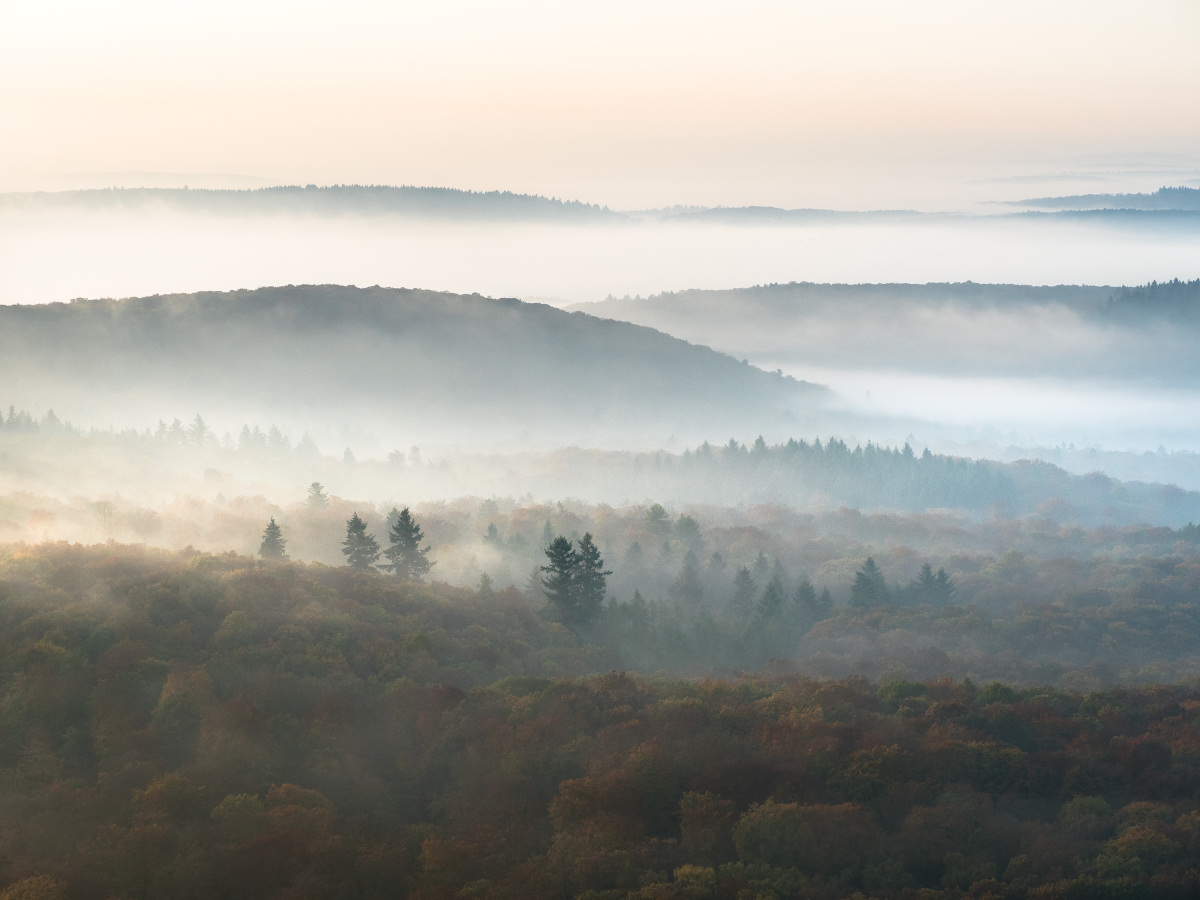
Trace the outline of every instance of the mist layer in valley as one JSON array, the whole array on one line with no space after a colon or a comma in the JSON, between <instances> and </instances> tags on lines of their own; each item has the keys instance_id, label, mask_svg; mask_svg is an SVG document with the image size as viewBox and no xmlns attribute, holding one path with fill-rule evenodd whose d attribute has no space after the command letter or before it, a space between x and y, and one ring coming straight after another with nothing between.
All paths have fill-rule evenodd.
<instances>
[{"instance_id":1,"label":"mist layer in valley","mask_svg":"<svg viewBox=\"0 0 1200 900\"><path fill-rule=\"evenodd\" d=\"M831 387L842 416L834 425L771 432L771 423L736 431L744 440L761 430L771 438L834 432L852 441L917 442L952 452L1012 459L1077 449L1142 452L1200 450L1200 408L1187 358L1195 358L1190 332L1169 322L1121 323L1088 313L1106 302L1111 289L1025 289L1018 285L1133 285L1200 274L1200 225L1187 188L1092 200L1064 197L1035 213L997 205L991 215L766 208L677 208L632 212L511 193L417 188L311 187L254 190L109 190L0 195L0 302L14 304L302 283L431 286L457 293L532 299L558 306L602 301L605 296L655 298L651 303L604 303L587 311L654 327L760 367ZM186 418L198 409L219 420L221 408L191 398L201 391L193 384L175 404L141 403L140 389L125 396L137 413L127 420L106 419L29 392L8 399L43 414L52 405L79 423L131 425L172 411ZM381 452L392 439L330 422L321 440ZM958 284L942 287L745 290L747 286L794 283ZM1120 477L1180 480L1165 469L1126 467ZM680 441L725 440L723 426L675 435ZM653 446L664 446L676 428L654 429ZM680 289L731 291L707 299ZM1017 287L967 288L965 281ZM232 419L263 419L248 409ZM297 434L315 426L293 420Z\"/></svg>"},{"instance_id":2,"label":"mist layer in valley","mask_svg":"<svg viewBox=\"0 0 1200 900\"><path fill-rule=\"evenodd\" d=\"M1097 286L1039 286L965 283L840 285L808 283L775 284L728 291L683 291L643 297L626 297L573 307L598 315L649 325L748 359L757 365L826 383L837 393L843 409L863 416L892 416L893 424L878 423L876 433L899 439L895 426L907 421L917 439L937 446L984 455L1030 455L1032 447L1073 451L1091 447L1127 451L1190 450L1200 446L1200 394L1196 390L1200 344L1200 281L1160 283L1132 289ZM1126 477L1144 477L1153 468L1138 472L1125 457Z\"/></svg>"},{"instance_id":3,"label":"mist layer in valley","mask_svg":"<svg viewBox=\"0 0 1200 900\"><path fill-rule=\"evenodd\" d=\"M1200 221L1194 212L1171 210L1132 215L1110 211L981 215L755 208L619 211L510 193L349 187L247 191L122 190L0 195L0 304L242 288L289 283L344 283L436 288L455 292L543 299L557 305L691 288L725 289L772 282L965 282L1130 284L1195 276L1200 269Z\"/></svg>"}]
</instances>

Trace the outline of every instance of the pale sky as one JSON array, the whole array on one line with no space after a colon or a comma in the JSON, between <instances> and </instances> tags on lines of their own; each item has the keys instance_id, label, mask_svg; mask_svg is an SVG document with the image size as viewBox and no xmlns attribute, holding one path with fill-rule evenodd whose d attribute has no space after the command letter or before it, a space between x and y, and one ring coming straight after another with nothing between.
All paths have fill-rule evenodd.
<instances>
[{"instance_id":1,"label":"pale sky","mask_svg":"<svg viewBox=\"0 0 1200 900\"><path fill-rule=\"evenodd\" d=\"M626 208L679 204L950 208L977 200L1107 190L1151 190L1162 184L1200 184L1200 2L1193 0L1055 2L934 0L810 2L444 2L95 2L0 0L0 190L190 181L196 185L363 182L505 189L576 198Z\"/></svg>"}]
</instances>

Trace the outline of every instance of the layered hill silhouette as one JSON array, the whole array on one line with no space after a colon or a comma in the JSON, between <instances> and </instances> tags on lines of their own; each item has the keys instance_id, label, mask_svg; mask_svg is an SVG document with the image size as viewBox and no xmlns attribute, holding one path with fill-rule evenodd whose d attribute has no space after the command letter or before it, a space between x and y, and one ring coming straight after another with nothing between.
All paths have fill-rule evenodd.
<instances>
[{"instance_id":1,"label":"layered hill silhouette","mask_svg":"<svg viewBox=\"0 0 1200 900\"><path fill-rule=\"evenodd\" d=\"M122 188L89 189L52 192L0 193L0 210L30 211L45 210L143 210L155 207L182 213L240 215L393 216L422 219L568 223L600 223L624 220L623 216L595 204L505 191L474 191L440 187L372 185L283 185L251 189Z\"/></svg>"},{"instance_id":2,"label":"layered hill silhouette","mask_svg":"<svg viewBox=\"0 0 1200 900\"><path fill-rule=\"evenodd\" d=\"M1015 202L1014 205L1040 209L1061 210L1143 210L1152 211L1167 210L1200 211L1200 189L1181 186L1172 187L1164 186L1151 193L1105 193L1035 198Z\"/></svg>"},{"instance_id":3,"label":"layered hill silhouette","mask_svg":"<svg viewBox=\"0 0 1200 900\"><path fill-rule=\"evenodd\" d=\"M1200 280L1173 281L1135 287L956 283L902 284L769 284L731 290L690 290L577 304L572 309L655 328L773 368L778 365L802 372L811 367L919 371L952 376L1026 377L1039 376L1103 379L1133 379L1194 385L1200 358Z\"/></svg>"},{"instance_id":4,"label":"layered hill silhouette","mask_svg":"<svg viewBox=\"0 0 1200 900\"><path fill-rule=\"evenodd\" d=\"M137 424L137 416L224 412L288 423L298 429L335 424L360 433L397 431L425 437L448 434L485 443L504 436L613 445L642 438L740 433L801 414L824 396L821 388L754 368L731 357L648 328L518 301L419 290L333 286L289 286L263 289L0 307L0 381L7 396L2 401L96 423Z\"/></svg>"}]
</instances>

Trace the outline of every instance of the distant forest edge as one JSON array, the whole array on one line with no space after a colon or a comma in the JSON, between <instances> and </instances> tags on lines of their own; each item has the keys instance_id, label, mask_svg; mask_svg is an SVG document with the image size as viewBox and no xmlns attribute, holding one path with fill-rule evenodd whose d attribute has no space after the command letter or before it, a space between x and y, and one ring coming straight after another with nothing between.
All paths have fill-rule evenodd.
<instances>
[{"instance_id":1,"label":"distant forest edge","mask_svg":"<svg viewBox=\"0 0 1200 900\"><path fill-rule=\"evenodd\" d=\"M910 513L951 510L973 518L1034 516L1058 522L1094 526L1120 526L1137 523L1177 526L1200 519L1200 493L1169 485L1117 481L1098 471L1075 476L1050 463L1028 459L1011 463L976 460L866 442L852 447L837 437L789 440L771 445L761 437L746 445L731 437L725 444L704 443L679 453L568 449L508 456L456 455L424 460L418 451L393 450L386 458L357 460L349 449L337 457L323 456L308 433L295 443L278 427L243 426L238 437L213 431L198 414L190 423L160 421L156 429L114 431L74 428L51 412L39 420L12 407L0 422L0 458L23 477L24 490L58 493L51 477L36 474L50 458L69 471L95 473L110 492L158 477L182 490L199 470L205 472L205 488L238 491L239 478L262 467L291 484L307 484L314 478L339 487L339 493L367 498L402 493L408 496L559 496L603 502L665 496L686 504L738 505L758 502L811 511L845 508ZM138 459L137 473L118 474L113 459ZM0 535L18 527L0 515Z\"/></svg>"},{"instance_id":2,"label":"distant forest edge","mask_svg":"<svg viewBox=\"0 0 1200 900\"><path fill-rule=\"evenodd\" d=\"M455 219L494 219L602 222L620 221L624 216L600 206L576 201L503 191L474 191L440 187L365 185L343 185L319 186L311 184L245 189L129 188L90 189L73 191L0 194L0 208L19 210L86 208L95 209L140 208L157 205L181 211L228 214L263 213L267 214L298 213L325 215L393 215Z\"/></svg>"},{"instance_id":3,"label":"distant forest edge","mask_svg":"<svg viewBox=\"0 0 1200 900\"><path fill-rule=\"evenodd\" d=\"M1200 211L1200 189L1182 186L1170 187L1164 186L1151 193L1105 193L1036 198L1015 201L1015 205L1033 208L1055 210L1087 210Z\"/></svg>"},{"instance_id":4,"label":"distant forest edge","mask_svg":"<svg viewBox=\"0 0 1200 900\"><path fill-rule=\"evenodd\" d=\"M636 304L729 308L733 301L752 299L765 307L776 307L776 312L802 311L808 303L860 302L897 305L959 302L969 306L1062 305L1093 317L1115 317L1127 323L1141 319L1168 319L1192 322L1200 320L1200 278L1190 280L1153 281L1135 286L1077 285L1035 285L965 282L895 283L835 283L801 282L774 283L722 290L689 289L642 296L607 297L604 301L575 304L568 309L598 314Z\"/></svg>"},{"instance_id":5,"label":"distant forest edge","mask_svg":"<svg viewBox=\"0 0 1200 900\"><path fill-rule=\"evenodd\" d=\"M700 207L678 206L644 210L614 210L602 205L508 191L477 191L443 187L405 185L311 184L242 189L117 187L46 192L0 192L0 210L29 211L63 209L140 209L158 206L183 212L232 215L277 214L394 216L454 220L611 224L651 221L735 225L800 225L892 221L981 220L1027 216L1028 212L1008 212L983 216L898 209L846 210L762 206ZM1037 215L1070 219L1079 214L1129 225L1166 224L1174 227L1200 224L1200 188L1165 187L1151 194L1102 194L1030 199L1004 204L1037 211Z\"/></svg>"}]
</instances>

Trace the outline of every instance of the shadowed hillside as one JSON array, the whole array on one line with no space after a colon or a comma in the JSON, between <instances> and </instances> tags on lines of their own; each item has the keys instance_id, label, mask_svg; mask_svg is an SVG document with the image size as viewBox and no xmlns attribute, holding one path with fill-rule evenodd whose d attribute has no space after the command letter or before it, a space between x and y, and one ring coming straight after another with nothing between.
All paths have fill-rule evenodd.
<instances>
[{"instance_id":1,"label":"shadowed hillside","mask_svg":"<svg viewBox=\"0 0 1200 900\"><path fill-rule=\"evenodd\" d=\"M480 445L518 435L537 442L586 440L607 444L699 430L711 435L789 418L822 395L819 388L751 367L726 356L643 327L564 312L544 305L416 290L322 286L289 287L0 308L0 378L19 405L54 409L73 418L120 422L140 407L192 407L240 414L258 411L303 429L317 422L380 435L396 424L406 436L427 440L461 435Z\"/></svg>"}]
</instances>

